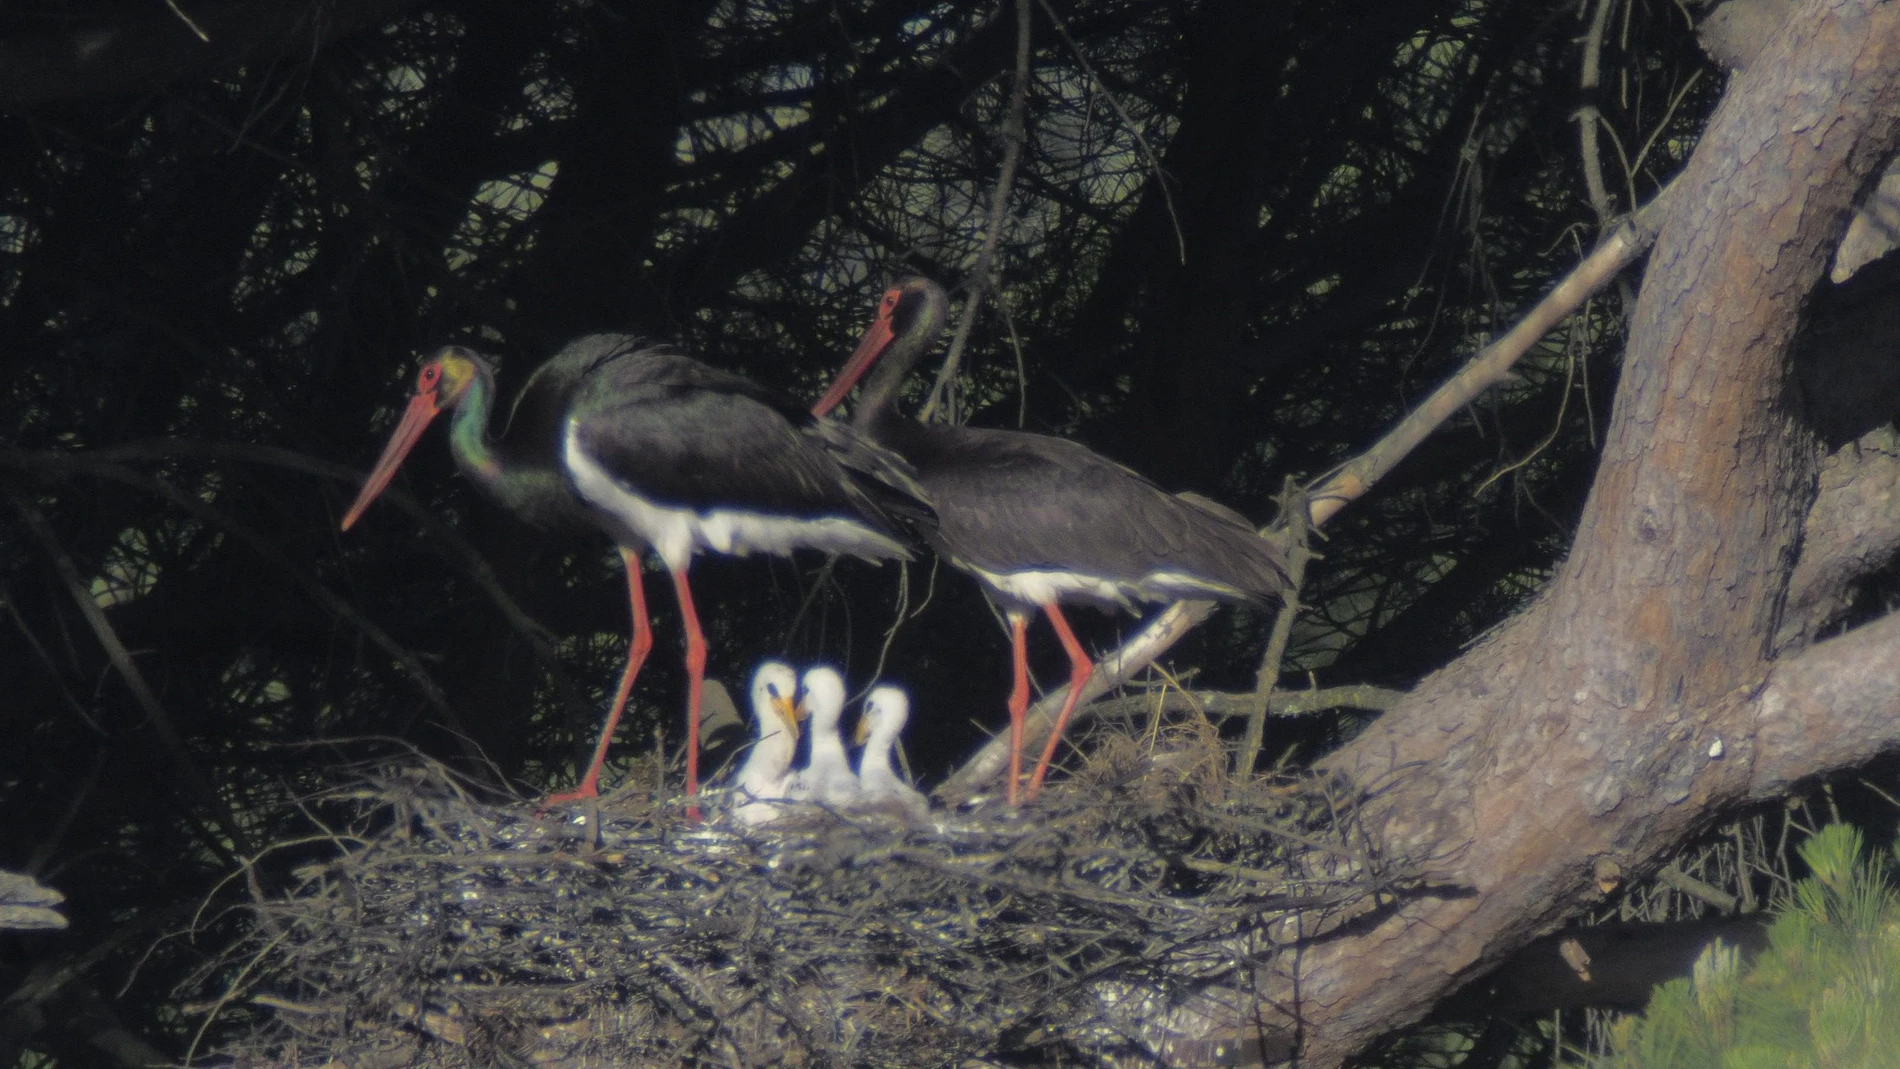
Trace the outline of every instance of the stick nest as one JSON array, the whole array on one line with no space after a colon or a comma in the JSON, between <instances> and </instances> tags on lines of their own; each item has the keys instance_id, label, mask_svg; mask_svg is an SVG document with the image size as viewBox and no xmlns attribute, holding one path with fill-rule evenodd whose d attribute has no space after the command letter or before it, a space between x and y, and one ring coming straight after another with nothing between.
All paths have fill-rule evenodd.
<instances>
[{"instance_id":1,"label":"stick nest","mask_svg":"<svg viewBox=\"0 0 1900 1069\"><path fill-rule=\"evenodd\" d=\"M736 828L709 794L706 821L688 821L678 799L630 791L538 819L530 805L487 805L437 765L377 770L304 806L334 848L327 860L297 868L291 889L244 902L244 935L202 970L189 993L222 1062L239 1066L956 1065L1000 1057L1143 1065L1185 1054L1183 1035L1234 1034L1252 1010L1235 999L1293 938L1387 902L1404 875L1373 859L1345 803L1318 781L1231 780L1218 739L1204 721L1136 736L1099 726L1085 766L1015 815L996 804L937 814L932 827L811 809L760 829Z\"/></svg>"}]
</instances>

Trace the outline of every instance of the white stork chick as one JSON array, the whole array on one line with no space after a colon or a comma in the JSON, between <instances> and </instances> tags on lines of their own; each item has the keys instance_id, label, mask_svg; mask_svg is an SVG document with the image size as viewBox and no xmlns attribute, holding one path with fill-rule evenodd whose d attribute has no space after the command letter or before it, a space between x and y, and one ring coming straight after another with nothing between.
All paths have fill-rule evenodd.
<instances>
[{"instance_id":1,"label":"white stork chick","mask_svg":"<svg viewBox=\"0 0 1900 1069\"><path fill-rule=\"evenodd\" d=\"M793 777L789 793L791 797L836 806L850 803L859 793L858 777L852 772L845 750L839 726L846 699L845 683L841 675L832 668L822 666L808 669L803 676L800 708L809 718L810 753L807 766Z\"/></svg>"},{"instance_id":2,"label":"white stork chick","mask_svg":"<svg viewBox=\"0 0 1900 1069\"><path fill-rule=\"evenodd\" d=\"M738 803L733 810L734 819L749 826L763 825L779 817L789 792L798 728L795 698L798 679L794 668L781 662L767 660L756 669L751 688L755 733L755 742L733 785Z\"/></svg>"},{"instance_id":3,"label":"white stork chick","mask_svg":"<svg viewBox=\"0 0 1900 1069\"><path fill-rule=\"evenodd\" d=\"M899 809L913 822L927 821L931 810L925 796L899 777L893 765L892 755L908 716L909 702L906 692L898 686L884 685L873 689L866 699L857 729L857 742L864 747L859 764L860 806Z\"/></svg>"}]
</instances>

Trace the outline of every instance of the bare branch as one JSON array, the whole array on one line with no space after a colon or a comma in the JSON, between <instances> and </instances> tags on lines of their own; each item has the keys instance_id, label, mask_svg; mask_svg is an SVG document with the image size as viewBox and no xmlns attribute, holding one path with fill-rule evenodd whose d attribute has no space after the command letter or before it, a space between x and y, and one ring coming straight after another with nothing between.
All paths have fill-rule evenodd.
<instances>
[{"instance_id":1,"label":"bare branch","mask_svg":"<svg viewBox=\"0 0 1900 1069\"><path fill-rule=\"evenodd\" d=\"M1804 524L1801 554L1792 575L1775 646L1789 654L1806 646L1849 609L1856 582L1891 561L1900 548L1900 446L1892 426L1876 430L1832 454L1822 465L1819 491Z\"/></svg>"},{"instance_id":2,"label":"bare branch","mask_svg":"<svg viewBox=\"0 0 1900 1069\"><path fill-rule=\"evenodd\" d=\"M1639 1007L1647 1001L1657 983L1688 974L1700 952L1717 939L1752 952L1766 945L1767 913L1739 917L1667 923L1613 923L1564 930L1526 946L1490 977L1449 1001L1443 1009L1450 1014L1522 1014L1591 1007Z\"/></svg>"},{"instance_id":3,"label":"bare branch","mask_svg":"<svg viewBox=\"0 0 1900 1069\"><path fill-rule=\"evenodd\" d=\"M1167 181L1159 160L1139 126L1127 112L1116 95L1085 55L1050 0L1040 0L1043 9L1084 72L1131 134L1144 157L1152 180L1160 190L1177 244L1177 255L1184 265L1187 258L1185 238Z\"/></svg>"},{"instance_id":4,"label":"bare branch","mask_svg":"<svg viewBox=\"0 0 1900 1069\"><path fill-rule=\"evenodd\" d=\"M59 541L50 524L36 506L11 486L4 491L9 501L52 564L61 581L108 656L114 668L141 707L180 774L240 852L251 852L242 826L195 761L170 715L166 712L85 583L76 566ZM205 844L215 850L221 848L213 839Z\"/></svg>"},{"instance_id":5,"label":"bare branch","mask_svg":"<svg viewBox=\"0 0 1900 1069\"><path fill-rule=\"evenodd\" d=\"M1025 118L1031 48L1030 0L1016 0L1017 40L1014 77L1008 113L1000 135L1007 145L990 202L985 236L967 286L968 298L946 356L918 419L927 423L939 408L945 408L950 422L959 422L951 394L963 353L992 280L995 255L1006 220L1009 199L1026 140Z\"/></svg>"},{"instance_id":6,"label":"bare branch","mask_svg":"<svg viewBox=\"0 0 1900 1069\"><path fill-rule=\"evenodd\" d=\"M173 14L156 12L51 35L25 36L0 41L0 108L138 91L188 79L240 63L309 52L360 29L388 21L413 4L415 0L276 0L270 3L235 0L201 12L194 23L170 4Z\"/></svg>"},{"instance_id":7,"label":"bare branch","mask_svg":"<svg viewBox=\"0 0 1900 1069\"><path fill-rule=\"evenodd\" d=\"M1596 104L1601 78L1601 56L1604 35L1608 20L1617 0L1596 0L1595 12L1589 29L1583 41L1583 59L1579 86L1583 99L1582 105L1574 117L1579 125L1581 156L1587 190L1591 206L1597 215L1600 228L1607 229L1612 222L1612 205L1603 174L1598 140L1600 127L1604 120Z\"/></svg>"},{"instance_id":8,"label":"bare branch","mask_svg":"<svg viewBox=\"0 0 1900 1069\"><path fill-rule=\"evenodd\" d=\"M1281 512L1288 518L1287 559L1287 589L1284 602L1278 611L1256 674L1254 707L1250 710L1237 761L1238 775L1244 780L1252 775L1263 741L1271 697L1276 686L1293 624L1301 608L1299 601L1308 564L1314 555L1310 549L1311 529L1308 520L1310 513L1307 499L1293 478L1288 477L1280 502Z\"/></svg>"},{"instance_id":9,"label":"bare branch","mask_svg":"<svg viewBox=\"0 0 1900 1069\"><path fill-rule=\"evenodd\" d=\"M557 693L574 710L591 710L593 705L582 697L563 667L552 632L519 606L481 553L457 530L404 491L391 486L380 498L400 508L426 534L425 544L462 569L486 595L533 652L551 678ZM243 443L198 441L183 439L152 439L105 447L82 455L100 463L182 457L231 460L279 467L355 485L363 479L363 471L280 447ZM0 466L13 466L24 470L67 469L67 461L80 454L49 452L43 453L0 450Z\"/></svg>"},{"instance_id":10,"label":"bare branch","mask_svg":"<svg viewBox=\"0 0 1900 1069\"><path fill-rule=\"evenodd\" d=\"M1748 712L1753 728L1750 797L1759 800L1781 796L1798 780L1828 771L1864 763L1871 755L1900 748L1900 656L1900 614L1893 614L1838 637L1816 644L1798 656L1778 664Z\"/></svg>"},{"instance_id":11,"label":"bare branch","mask_svg":"<svg viewBox=\"0 0 1900 1069\"><path fill-rule=\"evenodd\" d=\"M1252 692L1192 691L1170 687L1134 693L1100 701L1092 707L1098 719L1115 719L1149 716L1159 712L1201 714L1212 720L1232 719L1250 716L1259 696ZM1296 717L1341 708L1383 711L1395 708L1408 692L1367 684L1297 691L1278 690L1269 699L1268 712L1275 717Z\"/></svg>"},{"instance_id":12,"label":"bare branch","mask_svg":"<svg viewBox=\"0 0 1900 1069\"><path fill-rule=\"evenodd\" d=\"M1313 524L1321 527L1348 504L1365 493L1446 420L1491 387L1507 381L1510 367L1563 319L1649 248L1669 210L1673 183L1604 240L1595 250L1507 333L1478 353L1466 366L1435 391L1382 440L1311 490Z\"/></svg>"},{"instance_id":13,"label":"bare branch","mask_svg":"<svg viewBox=\"0 0 1900 1069\"><path fill-rule=\"evenodd\" d=\"M160 479L87 456L47 454L42 459L50 466L56 465L134 486L161 498L202 521L234 536L302 589L324 609L358 629L367 639L397 662L414 681L473 760L485 763L485 757L474 744L472 734L417 656L338 595L307 575L276 548L268 539L201 500Z\"/></svg>"}]
</instances>

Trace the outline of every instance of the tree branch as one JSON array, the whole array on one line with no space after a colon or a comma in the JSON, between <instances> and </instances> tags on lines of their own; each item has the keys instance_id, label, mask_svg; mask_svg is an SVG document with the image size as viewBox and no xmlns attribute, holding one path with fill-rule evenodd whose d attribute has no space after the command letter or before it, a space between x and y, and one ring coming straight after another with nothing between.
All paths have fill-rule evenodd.
<instances>
[{"instance_id":1,"label":"tree branch","mask_svg":"<svg viewBox=\"0 0 1900 1069\"><path fill-rule=\"evenodd\" d=\"M481 764L486 762L469 729L417 656L327 587L308 576L273 545L269 539L230 518L212 506L160 479L81 454L63 456L49 455L42 458L49 466L59 466L129 485L156 496L214 528L225 531L271 565L282 576L294 583L328 612L356 628L369 641L397 662L417 685L464 748L467 757Z\"/></svg>"},{"instance_id":2,"label":"tree branch","mask_svg":"<svg viewBox=\"0 0 1900 1069\"><path fill-rule=\"evenodd\" d=\"M1601 52L1608 19L1616 0L1596 0L1595 12L1583 42L1583 53L1579 87L1583 103L1574 117L1579 124L1581 158L1590 204L1598 217L1599 227L1606 229L1611 225L1612 202L1603 177L1598 131L1605 120L1597 106L1601 77Z\"/></svg>"},{"instance_id":3,"label":"tree branch","mask_svg":"<svg viewBox=\"0 0 1900 1069\"><path fill-rule=\"evenodd\" d=\"M1769 914L1660 923L1614 923L1567 929L1535 941L1481 982L1447 1000L1437 1016L1544 1013L1557 1010L1599 1007L1639 1009L1647 1002L1656 984L1689 974L1697 957L1717 939L1753 954L1766 946Z\"/></svg>"},{"instance_id":4,"label":"tree branch","mask_svg":"<svg viewBox=\"0 0 1900 1069\"><path fill-rule=\"evenodd\" d=\"M1095 717L1103 719L1145 717L1160 713L1196 713L1212 720L1238 719L1250 716L1258 700L1256 692L1191 691L1168 687L1128 694L1098 702L1093 707ZM1269 699L1268 710L1272 716L1296 717L1342 708L1382 711L1396 708L1408 692L1364 684L1306 690L1276 690Z\"/></svg>"},{"instance_id":5,"label":"tree branch","mask_svg":"<svg viewBox=\"0 0 1900 1069\"><path fill-rule=\"evenodd\" d=\"M1747 798L1760 801L1782 796L1798 780L1864 763L1877 754L1900 748L1900 623L1900 614L1892 614L1843 635L1816 644L1798 656L1778 664L1743 719L1749 745L1740 757L1753 760Z\"/></svg>"},{"instance_id":6,"label":"tree branch","mask_svg":"<svg viewBox=\"0 0 1900 1069\"><path fill-rule=\"evenodd\" d=\"M1434 392L1377 444L1311 490L1313 523L1319 527L1371 488L1442 423L1488 389L1508 380L1509 369L1538 341L1650 247L1669 211L1675 183L1669 184L1640 211L1614 230L1592 253L1501 338L1482 349L1467 365Z\"/></svg>"},{"instance_id":7,"label":"tree branch","mask_svg":"<svg viewBox=\"0 0 1900 1069\"><path fill-rule=\"evenodd\" d=\"M949 423L961 422L951 392L964 350L991 282L997 246L1007 218L1008 203L1026 140L1025 120L1031 47L1030 0L1016 0L1017 40L1014 77L1008 111L1000 135L1006 144L1004 156L991 197L984 238L966 288L968 297L948 351L919 416L920 421L928 422L940 406L945 407Z\"/></svg>"},{"instance_id":8,"label":"tree branch","mask_svg":"<svg viewBox=\"0 0 1900 1069\"><path fill-rule=\"evenodd\" d=\"M1293 624L1300 611L1307 567L1315 555L1311 549L1310 507L1306 494L1289 475L1280 502L1280 511L1288 517L1286 528L1287 585L1283 603L1278 610L1256 673L1254 708L1249 712L1236 764L1237 773L1243 780L1252 777L1263 742L1273 693L1277 685Z\"/></svg>"},{"instance_id":9,"label":"tree branch","mask_svg":"<svg viewBox=\"0 0 1900 1069\"><path fill-rule=\"evenodd\" d=\"M1726 809L1777 794L1798 779L1859 763L1900 737L1900 665L1892 655L1900 621L1885 620L1776 666L1766 663L1819 456L1813 437L1793 420L1787 368L1801 309L1822 273L1858 190L1900 140L1900 9L1872 0L1808 0L1723 99L1668 199L1672 204L1642 284L1603 456L1570 556L1546 594L1318 767L1361 785L1381 849L1419 859L1427 878L1462 892L1409 903L1377 928L1316 946L1257 975L1263 1006L1293 1008L1306 1042L1301 1064L1331 1068L1378 1036L1419 1019L1450 984L1475 979L1601 892L1597 872L1643 872Z\"/></svg>"},{"instance_id":10,"label":"tree branch","mask_svg":"<svg viewBox=\"0 0 1900 1069\"><path fill-rule=\"evenodd\" d=\"M194 27L154 5L150 13L61 33L0 40L0 110L69 99L108 96L148 89L201 76L237 64L279 56L306 56L327 44L366 27L390 21L416 0L237 0L206 10L193 6Z\"/></svg>"},{"instance_id":11,"label":"tree branch","mask_svg":"<svg viewBox=\"0 0 1900 1069\"><path fill-rule=\"evenodd\" d=\"M6 497L46 555L116 671L141 708L182 778L240 853L250 853L247 836L232 810L194 759L169 713L165 710L89 590L74 563L43 514L31 501L11 487L5 488ZM208 849L222 849L215 839L205 841Z\"/></svg>"},{"instance_id":12,"label":"tree branch","mask_svg":"<svg viewBox=\"0 0 1900 1069\"><path fill-rule=\"evenodd\" d=\"M1775 647L1783 653L1798 652L1849 610L1856 582L1889 563L1900 550L1900 444L1891 425L1874 431L1831 455L1821 466L1819 491L1804 524L1801 554L1791 578Z\"/></svg>"},{"instance_id":13,"label":"tree branch","mask_svg":"<svg viewBox=\"0 0 1900 1069\"><path fill-rule=\"evenodd\" d=\"M507 591L489 563L461 533L400 488L391 487L381 495L422 528L427 545L461 568L478 586L532 650L553 681L557 692L573 711L592 710L593 704L582 698L563 668L552 632L526 612ZM361 470L275 446L176 439L153 439L109 446L83 454L0 450L0 465L24 470L73 468L72 459L105 464L173 457L190 457L236 461L274 466L354 485L364 478Z\"/></svg>"},{"instance_id":14,"label":"tree branch","mask_svg":"<svg viewBox=\"0 0 1900 1069\"><path fill-rule=\"evenodd\" d=\"M1486 347L1379 442L1309 491L1309 515L1317 528L1367 492L1442 423L1489 388L1508 380L1508 369L1540 339L1649 247L1668 214L1673 182L1621 226L1500 339ZM1167 607L1119 650L1101 659L1073 715L1079 721L1092 715L1088 703L1129 680L1212 613L1211 602L1177 602ZM937 788L937 795L954 800L972 795L1002 771L1008 759L1008 738L998 735ZM1044 743L1069 689L1065 684L1034 704L1024 722L1024 746L1032 750Z\"/></svg>"}]
</instances>

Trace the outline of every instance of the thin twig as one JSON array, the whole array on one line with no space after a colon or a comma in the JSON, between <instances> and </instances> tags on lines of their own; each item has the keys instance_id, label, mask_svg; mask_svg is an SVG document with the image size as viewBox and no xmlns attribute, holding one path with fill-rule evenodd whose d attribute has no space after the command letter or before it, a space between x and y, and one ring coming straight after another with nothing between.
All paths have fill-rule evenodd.
<instances>
[{"instance_id":1,"label":"thin twig","mask_svg":"<svg viewBox=\"0 0 1900 1069\"><path fill-rule=\"evenodd\" d=\"M29 876L40 875L52 859L97 785L106 767L110 753L110 749L102 749L95 758L89 771L78 787L70 792L70 797L59 820L34 849L22 871Z\"/></svg>"},{"instance_id":2,"label":"thin twig","mask_svg":"<svg viewBox=\"0 0 1900 1069\"><path fill-rule=\"evenodd\" d=\"M1307 565L1311 558L1309 512L1305 495L1294 479L1288 477L1281 499L1281 512L1288 520L1285 544L1287 556L1287 588L1256 675L1254 707L1250 710L1238 757L1237 775L1244 782L1252 778L1258 753L1263 743L1270 698L1276 685L1293 623L1301 607L1299 600Z\"/></svg>"},{"instance_id":3,"label":"thin twig","mask_svg":"<svg viewBox=\"0 0 1900 1069\"><path fill-rule=\"evenodd\" d=\"M235 816L197 764L176 727L83 580L76 565L39 509L13 487L5 488L6 497L46 555L117 671L148 719L181 775L241 853L249 853L248 839ZM219 849L214 840L206 844Z\"/></svg>"},{"instance_id":4,"label":"thin twig","mask_svg":"<svg viewBox=\"0 0 1900 1069\"><path fill-rule=\"evenodd\" d=\"M58 665L33 632L4 587L0 585L0 605L4 605L6 611L30 649L46 669L54 687L67 706L94 733L102 737L110 737L109 733L95 720L66 684L59 671Z\"/></svg>"},{"instance_id":5,"label":"thin twig","mask_svg":"<svg viewBox=\"0 0 1900 1069\"><path fill-rule=\"evenodd\" d=\"M1578 320L1588 323L1590 302L1586 300L1583 313L1572 321L1571 337L1566 348L1566 375L1560 394L1559 410L1552 419L1549 431L1543 439L1521 456L1489 474L1471 491L1471 496L1476 497L1511 473L1525 467L1553 444L1563 432L1568 403L1576 381L1581 360L1580 353L1587 357L1588 349L1580 335L1581 327Z\"/></svg>"},{"instance_id":6,"label":"thin twig","mask_svg":"<svg viewBox=\"0 0 1900 1069\"><path fill-rule=\"evenodd\" d=\"M1347 505L1364 494L1446 420L1489 388L1509 380L1509 368L1552 328L1645 251L1653 241L1669 206L1673 182L1645 207L1614 230L1580 265L1561 281L1506 334L1482 350L1375 445L1310 490L1313 525L1322 526Z\"/></svg>"},{"instance_id":7,"label":"thin twig","mask_svg":"<svg viewBox=\"0 0 1900 1069\"><path fill-rule=\"evenodd\" d=\"M180 8L176 0L165 0L166 5L175 16L203 43L210 43L210 37L193 19Z\"/></svg>"},{"instance_id":8,"label":"thin twig","mask_svg":"<svg viewBox=\"0 0 1900 1069\"><path fill-rule=\"evenodd\" d=\"M418 657L338 595L305 574L268 539L195 496L185 493L167 481L119 465L99 461L86 454L50 455L47 462L139 488L161 498L207 524L227 532L273 566L283 576L298 585L325 610L355 627L374 645L383 650L407 672L473 760L486 764L486 757L475 744L473 735Z\"/></svg>"},{"instance_id":9,"label":"thin twig","mask_svg":"<svg viewBox=\"0 0 1900 1069\"><path fill-rule=\"evenodd\" d=\"M1580 145L1586 189L1601 230L1611 226L1613 208L1603 173L1597 136L1605 121L1596 103L1601 79L1601 54L1607 21L1617 0L1597 0L1591 25L1583 40L1583 51L1579 88L1583 103L1574 116L1580 127Z\"/></svg>"},{"instance_id":10,"label":"thin twig","mask_svg":"<svg viewBox=\"0 0 1900 1069\"><path fill-rule=\"evenodd\" d=\"M1042 7L1083 71L1131 133L1150 171L1151 180L1158 186L1177 242L1177 255L1182 265L1188 261L1184 234L1158 155L1153 150L1141 130L1098 74L1069 32L1065 22L1056 11L1049 0L1040 0Z\"/></svg>"},{"instance_id":11,"label":"thin twig","mask_svg":"<svg viewBox=\"0 0 1900 1069\"><path fill-rule=\"evenodd\" d=\"M1018 414L1016 422L1017 429L1022 429L1026 426L1028 381L1022 341L1005 295L1004 299L999 300L998 309L1002 315L1014 356L1018 383Z\"/></svg>"},{"instance_id":12,"label":"thin twig","mask_svg":"<svg viewBox=\"0 0 1900 1069\"><path fill-rule=\"evenodd\" d=\"M1017 30L1016 64L1008 112L1000 135L1006 144L999 175L991 196L985 236L967 286L968 297L946 356L918 419L927 423L941 407L950 422L960 422L951 393L965 348L990 285L996 252L1006 220L1009 199L1026 140L1025 115L1028 89L1031 36L1030 0L1016 0Z\"/></svg>"},{"instance_id":13,"label":"thin twig","mask_svg":"<svg viewBox=\"0 0 1900 1069\"><path fill-rule=\"evenodd\" d=\"M1736 914L1739 903L1738 898L1689 875L1673 863L1659 872L1657 878L1659 882L1672 889L1700 900L1728 914Z\"/></svg>"},{"instance_id":14,"label":"thin twig","mask_svg":"<svg viewBox=\"0 0 1900 1069\"><path fill-rule=\"evenodd\" d=\"M548 673L557 694L573 711L592 710L592 703L583 698L564 669L553 633L526 613L507 592L487 560L455 528L445 522L407 493L391 486L378 500L393 503L422 528L426 544L469 575L526 643ZM0 465L29 470L70 470L65 459L81 455L100 461L148 460L175 457L233 460L287 469L354 484L363 479L361 470L312 457L280 447L242 443L196 441L184 439L148 439L82 453L0 450Z\"/></svg>"},{"instance_id":15,"label":"thin twig","mask_svg":"<svg viewBox=\"0 0 1900 1069\"><path fill-rule=\"evenodd\" d=\"M891 625L886 631L880 647L878 656L869 680L850 700L855 702L867 694L881 678L891 648L904 623L910 618L910 582L907 562L900 560L897 602Z\"/></svg>"}]
</instances>

